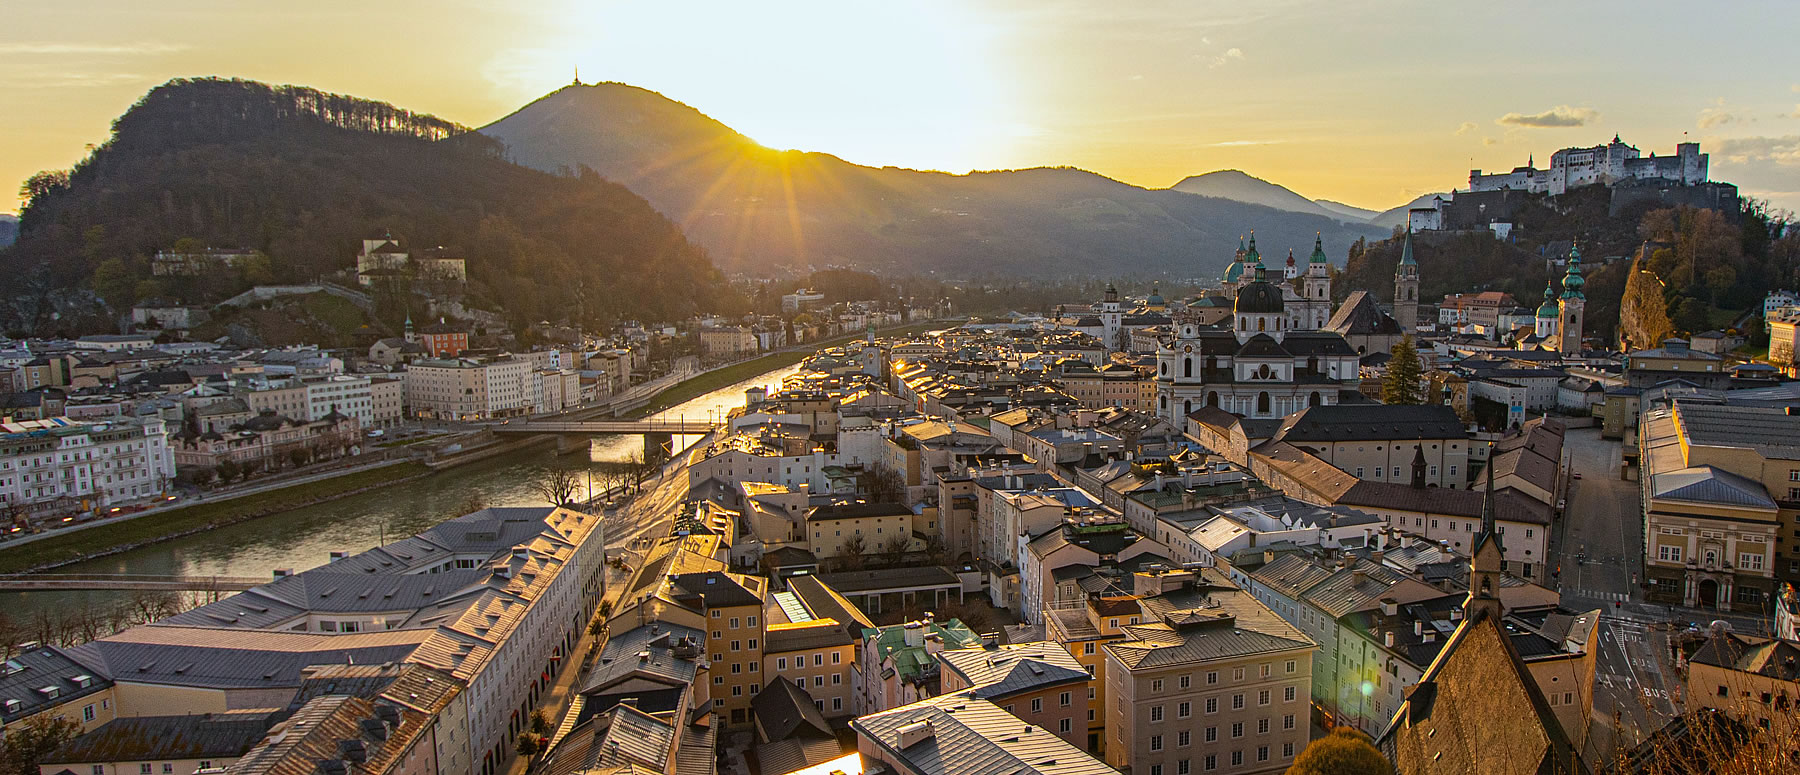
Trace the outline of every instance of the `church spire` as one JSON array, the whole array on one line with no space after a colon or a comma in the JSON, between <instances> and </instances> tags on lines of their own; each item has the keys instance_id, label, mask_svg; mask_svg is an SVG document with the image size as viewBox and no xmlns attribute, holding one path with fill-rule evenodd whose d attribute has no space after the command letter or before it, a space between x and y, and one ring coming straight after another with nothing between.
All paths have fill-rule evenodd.
<instances>
[{"instance_id":1,"label":"church spire","mask_svg":"<svg viewBox=\"0 0 1800 775\"><path fill-rule=\"evenodd\" d=\"M1315 242L1315 246L1308 263L1319 264L1324 264L1330 262L1322 246L1322 234L1316 231Z\"/></svg>"},{"instance_id":2,"label":"church spire","mask_svg":"<svg viewBox=\"0 0 1800 775\"><path fill-rule=\"evenodd\" d=\"M1504 613L1504 608L1498 596L1504 568L1504 551L1497 527L1493 481L1493 460L1485 468L1486 483L1483 498L1481 532L1477 535L1471 551L1468 578L1469 594L1465 604L1466 617L1473 619L1481 611L1497 617Z\"/></svg>"},{"instance_id":3,"label":"church spire","mask_svg":"<svg viewBox=\"0 0 1800 775\"><path fill-rule=\"evenodd\" d=\"M1404 238L1400 265L1405 266L1417 266L1414 256L1412 230L1409 223Z\"/></svg>"}]
</instances>

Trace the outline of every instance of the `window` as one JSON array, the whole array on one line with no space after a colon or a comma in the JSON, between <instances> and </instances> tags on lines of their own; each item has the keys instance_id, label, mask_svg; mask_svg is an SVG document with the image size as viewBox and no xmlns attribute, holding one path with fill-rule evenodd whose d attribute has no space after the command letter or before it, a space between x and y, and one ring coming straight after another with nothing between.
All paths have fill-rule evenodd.
<instances>
[{"instance_id":1,"label":"window","mask_svg":"<svg viewBox=\"0 0 1800 775\"><path fill-rule=\"evenodd\" d=\"M740 620L736 617L732 617L729 621L729 627L733 629L739 628L740 624L739 625Z\"/></svg>"},{"instance_id":2,"label":"window","mask_svg":"<svg viewBox=\"0 0 1800 775\"><path fill-rule=\"evenodd\" d=\"M96 717L95 706L90 703L83 708L82 714L84 723L94 721Z\"/></svg>"},{"instance_id":3,"label":"window","mask_svg":"<svg viewBox=\"0 0 1800 775\"><path fill-rule=\"evenodd\" d=\"M1188 775L1190 771L1190 764L1189 760L1184 758L1177 762L1177 775Z\"/></svg>"},{"instance_id":4,"label":"window","mask_svg":"<svg viewBox=\"0 0 1800 775\"><path fill-rule=\"evenodd\" d=\"M842 709L842 697L834 697L832 700L833 710L838 711Z\"/></svg>"},{"instance_id":5,"label":"window","mask_svg":"<svg viewBox=\"0 0 1800 775\"><path fill-rule=\"evenodd\" d=\"M151 764L147 763L142 763L140 766L139 771L141 775L152 775L153 769Z\"/></svg>"},{"instance_id":6,"label":"window","mask_svg":"<svg viewBox=\"0 0 1800 775\"><path fill-rule=\"evenodd\" d=\"M1161 722L1163 719L1163 707L1160 705L1155 705L1150 708L1150 713L1149 720L1152 722Z\"/></svg>"},{"instance_id":7,"label":"window","mask_svg":"<svg viewBox=\"0 0 1800 775\"><path fill-rule=\"evenodd\" d=\"M714 685L723 685L724 681L723 675L715 675L713 678Z\"/></svg>"},{"instance_id":8,"label":"window","mask_svg":"<svg viewBox=\"0 0 1800 775\"><path fill-rule=\"evenodd\" d=\"M1244 733L1244 727L1242 722L1233 722L1231 726L1231 738L1241 738Z\"/></svg>"},{"instance_id":9,"label":"window","mask_svg":"<svg viewBox=\"0 0 1800 775\"><path fill-rule=\"evenodd\" d=\"M1238 694L1234 694L1232 698L1232 710L1238 710L1244 708L1245 704L1244 695L1240 693Z\"/></svg>"},{"instance_id":10,"label":"window","mask_svg":"<svg viewBox=\"0 0 1800 775\"><path fill-rule=\"evenodd\" d=\"M1042 698L1033 698L1031 701L1031 712L1034 713L1042 713Z\"/></svg>"},{"instance_id":11,"label":"window","mask_svg":"<svg viewBox=\"0 0 1800 775\"><path fill-rule=\"evenodd\" d=\"M1270 691L1266 689L1258 691L1258 706L1267 706L1270 702Z\"/></svg>"},{"instance_id":12,"label":"window","mask_svg":"<svg viewBox=\"0 0 1800 775\"><path fill-rule=\"evenodd\" d=\"M1216 769L1216 755L1210 754L1204 756L1203 761L1203 769L1208 771Z\"/></svg>"},{"instance_id":13,"label":"window","mask_svg":"<svg viewBox=\"0 0 1800 775\"><path fill-rule=\"evenodd\" d=\"M813 666L819 666L823 664L823 654L813 654Z\"/></svg>"},{"instance_id":14,"label":"window","mask_svg":"<svg viewBox=\"0 0 1800 775\"><path fill-rule=\"evenodd\" d=\"M1191 714L1191 702L1181 702L1178 706L1178 718L1188 718Z\"/></svg>"},{"instance_id":15,"label":"window","mask_svg":"<svg viewBox=\"0 0 1800 775\"><path fill-rule=\"evenodd\" d=\"M1067 718L1059 719L1059 732L1066 735L1072 731L1072 724L1071 720Z\"/></svg>"},{"instance_id":16,"label":"window","mask_svg":"<svg viewBox=\"0 0 1800 775\"><path fill-rule=\"evenodd\" d=\"M747 619L747 626L753 628L757 627L758 622L756 616L749 616Z\"/></svg>"},{"instance_id":17,"label":"window","mask_svg":"<svg viewBox=\"0 0 1800 775\"><path fill-rule=\"evenodd\" d=\"M1243 760L1242 751L1232 751L1230 757L1232 766L1240 766Z\"/></svg>"},{"instance_id":18,"label":"window","mask_svg":"<svg viewBox=\"0 0 1800 775\"><path fill-rule=\"evenodd\" d=\"M777 659L777 667L778 671L783 671L787 670L787 660L784 656Z\"/></svg>"},{"instance_id":19,"label":"window","mask_svg":"<svg viewBox=\"0 0 1800 775\"><path fill-rule=\"evenodd\" d=\"M1072 697L1071 693L1066 691L1059 694L1059 707L1069 707L1072 702Z\"/></svg>"},{"instance_id":20,"label":"window","mask_svg":"<svg viewBox=\"0 0 1800 775\"><path fill-rule=\"evenodd\" d=\"M751 650L756 650L758 647L758 639L754 638L748 639L748 648Z\"/></svg>"},{"instance_id":21,"label":"window","mask_svg":"<svg viewBox=\"0 0 1800 775\"><path fill-rule=\"evenodd\" d=\"M1191 742L1191 730L1181 730L1178 734L1178 746L1183 747L1189 746Z\"/></svg>"},{"instance_id":22,"label":"window","mask_svg":"<svg viewBox=\"0 0 1800 775\"><path fill-rule=\"evenodd\" d=\"M734 652L741 650L741 641L735 640L730 641L730 650Z\"/></svg>"},{"instance_id":23,"label":"window","mask_svg":"<svg viewBox=\"0 0 1800 775\"><path fill-rule=\"evenodd\" d=\"M722 618L722 611L715 610L711 612L711 618L717 619ZM469 566L473 568L473 565Z\"/></svg>"},{"instance_id":24,"label":"window","mask_svg":"<svg viewBox=\"0 0 1800 775\"><path fill-rule=\"evenodd\" d=\"M1218 683L1218 673L1216 672L1208 672L1206 678L1206 683L1210 685Z\"/></svg>"},{"instance_id":25,"label":"window","mask_svg":"<svg viewBox=\"0 0 1800 775\"><path fill-rule=\"evenodd\" d=\"M1740 570L1761 570L1764 565L1765 554L1759 553L1750 553L1746 552L1739 554L1739 560L1738 565Z\"/></svg>"},{"instance_id":26,"label":"window","mask_svg":"<svg viewBox=\"0 0 1800 775\"><path fill-rule=\"evenodd\" d=\"M1295 673L1297 669L1297 660L1288 660L1285 664L1285 673Z\"/></svg>"},{"instance_id":27,"label":"window","mask_svg":"<svg viewBox=\"0 0 1800 775\"><path fill-rule=\"evenodd\" d=\"M813 678L813 685L816 687L823 687L823 677L814 675ZM1034 700L1034 705L1041 701L1038 700ZM1036 710L1035 706L1033 710Z\"/></svg>"},{"instance_id":28,"label":"window","mask_svg":"<svg viewBox=\"0 0 1800 775\"><path fill-rule=\"evenodd\" d=\"M1259 746L1257 752L1257 761L1267 761L1269 757L1269 747L1265 745L1263 746Z\"/></svg>"},{"instance_id":29,"label":"window","mask_svg":"<svg viewBox=\"0 0 1800 775\"><path fill-rule=\"evenodd\" d=\"M1258 720L1257 725L1257 731L1259 735L1264 735L1268 734L1270 726L1269 719L1263 718Z\"/></svg>"},{"instance_id":30,"label":"window","mask_svg":"<svg viewBox=\"0 0 1800 775\"><path fill-rule=\"evenodd\" d=\"M1178 687L1185 690L1189 688L1191 683L1190 676L1184 675L1179 677L1178 682Z\"/></svg>"},{"instance_id":31,"label":"window","mask_svg":"<svg viewBox=\"0 0 1800 775\"><path fill-rule=\"evenodd\" d=\"M835 673L831 675L833 685L840 685L841 683L842 673Z\"/></svg>"},{"instance_id":32,"label":"window","mask_svg":"<svg viewBox=\"0 0 1800 775\"><path fill-rule=\"evenodd\" d=\"M1150 737L1149 746L1149 751L1159 751L1163 749L1163 739L1161 735L1154 735Z\"/></svg>"},{"instance_id":33,"label":"window","mask_svg":"<svg viewBox=\"0 0 1800 775\"><path fill-rule=\"evenodd\" d=\"M162 763L162 773L165 775L170 775L173 771L173 767L172 763Z\"/></svg>"},{"instance_id":34,"label":"window","mask_svg":"<svg viewBox=\"0 0 1800 775\"><path fill-rule=\"evenodd\" d=\"M1163 691L1163 681L1160 679L1154 679L1151 684L1151 691L1154 692L1159 693Z\"/></svg>"},{"instance_id":35,"label":"window","mask_svg":"<svg viewBox=\"0 0 1800 775\"><path fill-rule=\"evenodd\" d=\"M734 697L743 695L743 686L732 686L732 694Z\"/></svg>"},{"instance_id":36,"label":"window","mask_svg":"<svg viewBox=\"0 0 1800 775\"><path fill-rule=\"evenodd\" d=\"M842 653L833 651L831 655L831 664L840 664Z\"/></svg>"},{"instance_id":37,"label":"window","mask_svg":"<svg viewBox=\"0 0 1800 775\"><path fill-rule=\"evenodd\" d=\"M92 775L105 775L105 769L103 765L96 764L91 767Z\"/></svg>"},{"instance_id":38,"label":"window","mask_svg":"<svg viewBox=\"0 0 1800 775\"><path fill-rule=\"evenodd\" d=\"M1217 712L1217 698L1207 698L1205 701L1205 713L1209 714L1213 714Z\"/></svg>"},{"instance_id":39,"label":"window","mask_svg":"<svg viewBox=\"0 0 1800 775\"><path fill-rule=\"evenodd\" d=\"M1294 743L1290 742L1285 742L1283 745L1283 758L1292 758L1294 754Z\"/></svg>"},{"instance_id":40,"label":"window","mask_svg":"<svg viewBox=\"0 0 1800 775\"><path fill-rule=\"evenodd\" d=\"M1204 737L1206 743L1216 742L1217 738L1217 726L1210 726L1205 728Z\"/></svg>"},{"instance_id":41,"label":"window","mask_svg":"<svg viewBox=\"0 0 1800 775\"><path fill-rule=\"evenodd\" d=\"M1295 728L1296 718L1294 714L1286 714L1283 719L1283 730L1291 730Z\"/></svg>"},{"instance_id":42,"label":"window","mask_svg":"<svg viewBox=\"0 0 1800 775\"><path fill-rule=\"evenodd\" d=\"M759 672L760 664L761 663L753 661L749 663L748 668L749 672L754 673Z\"/></svg>"},{"instance_id":43,"label":"window","mask_svg":"<svg viewBox=\"0 0 1800 775\"><path fill-rule=\"evenodd\" d=\"M1666 562L1681 562L1683 546L1675 545L1669 545L1665 544L1658 546L1658 560Z\"/></svg>"},{"instance_id":44,"label":"window","mask_svg":"<svg viewBox=\"0 0 1800 775\"><path fill-rule=\"evenodd\" d=\"M1092 642L1087 642L1083 644L1083 655L1093 655L1095 652L1095 644Z\"/></svg>"}]
</instances>

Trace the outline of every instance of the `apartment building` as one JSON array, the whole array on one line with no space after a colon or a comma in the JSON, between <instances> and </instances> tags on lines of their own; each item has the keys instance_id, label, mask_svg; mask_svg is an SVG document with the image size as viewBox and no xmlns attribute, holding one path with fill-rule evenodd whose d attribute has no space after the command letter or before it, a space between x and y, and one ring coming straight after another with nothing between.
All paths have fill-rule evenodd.
<instances>
[{"instance_id":1,"label":"apartment building","mask_svg":"<svg viewBox=\"0 0 1800 775\"><path fill-rule=\"evenodd\" d=\"M23 506L29 513L44 514L94 510L162 494L176 471L168 436L168 426L159 416L107 422L82 422L63 417L0 423L0 504Z\"/></svg>"},{"instance_id":2,"label":"apartment building","mask_svg":"<svg viewBox=\"0 0 1800 775\"><path fill-rule=\"evenodd\" d=\"M1768 608L1780 581L1800 577L1800 540L1785 535L1788 530L1800 530L1800 442L1800 416L1789 415L1785 409L1710 404L1678 399L1667 408L1648 410L1639 425L1645 531L1645 574L1654 600L1685 605L1762 613Z\"/></svg>"},{"instance_id":3,"label":"apartment building","mask_svg":"<svg viewBox=\"0 0 1800 775\"><path fill-rule=\"evenodd\" d=\"M957 619L939 621L929 617L896 625L865 629L862 634L855 669L857 677L856 715L862 716L899 707L934 696L939 692L940 665L934 657L945 650L975 648L982 645L982 638Z\"/></svg>"},{"instance_id":4,"label":"apartment building","mask_svg":"<svg viewBox=\"0 0 1800 775\"><path fill-rule=\"evenodd\" d=\"M369 427L384 428L399 424L405 416L405 382L403 378L391 377L372 377L369 384L370 418Z\"/></svg>"},{"instance_id":5,"label":"apartment building","mask_svg":"<svg viewBox=\"0 0 1800 775\"><path fill-rule=\"evenodd\" d=\"M727 717L733 726L748 724L750 701L766 682L763 674L765 597L768 591L766 579L721 571L675 575L669 578L663 594L689 611L704 612L701 626L710 634L705 644L710 657L712 711Z\"/></svg>"},{"instance_id":6,"label":"apartment building","mask_svg":"<svg viewBox=\"0 0 1800 775\"><path fill-rule=\"evenodd\" d=\"M1093 595L1082 607L1053 609L1046 612L1045 622L1047 639L1057 642L1075 658L1092 678L1087 687L1086 715L1088 727L1087 741L1079 745L1091 753L1102 753L1105 739L1106 701L1106 667L1105 644L1122 641L1126 635L1124 627L1138 624L1142 613L1136 596L1109 596Z\"/></svg>"},{"instance_id":7,"label":"apartment building","mask_svg":"<svg viewBox=\"0 0 1800 775\"><path fill-rule=\"evenodd\" d=\"M434 710L433 759L445 775L493 775L530 719L531 712L572 658L572 650L603 593L602 519L562 508L486 508L442 523L418 535L298 573L277 570L275 581L221 601L69 649L72 660L106 666L102 674L113 681L115 710L121 716L216 713L231 708L285 707L299 695L311 671L322 665L413 665L432 670L434 691L449 691Z\"/></svg>"},{"instance_id":8,"label":"apartment building","mask_svg":"<svg viewBox=\"0 0 1800 775\"><path fill-rule=\"evenodd\" d=\"M405 373L405 398L408 412L418 418L476 421L531 414L537 410L532 401L542 393L535 373L528 362L510 359L485 361L464 358L415 361Z\"/></svg>"},{"instance_id":9,"label":"apartment building","mask_svg":"<svg viewBox=\"0 0 1800 775\"><path fill-rule=\"evenodd\" d=\"M1285 771L1308 740L1314 642L1249 594L1209 571L1178 587L1142 600L1143 623L1124 626L1125 639L1106 645L1106 762L1116 767L1130 767L1133 775L1193 775L1197 773L1257 773Z\"/></svg>"},{"instance_id":10,"label":"apartment building","mask_svg":"<svg viewBox=\"0 0 1800 775\"><path fill-rule=\"evenodd\" d=\"M1313 406L1285 418L1272 438L1303 448L1325 461L1363 480L1412 484L1421 475L1427 487L1465 488L1467 484L1470 440L1467 428L1451 407L1436 405L1370 405Z\"/></svg>"},{"instance_id":11,"label":"apartment building","mask_svg":"<svg viewBox=\"0 0 1800 775\"><path fill-rule=\"evenodd\" d=\"M756 336L749 328L736 327L702 328L699 333L702 351L705 355L728 358L740 357L758 352L758 341Z\"/></svg>"},{"instance_id":12,"label":"apartment building","mask_svg":"<svg viewBox=\"0 0 1800 775\"><path fill-rule=\"evenodd\" d=\"M1000 767L1027 769L1037 775L1117 775L1116 771L1066 742L1061 736L1040 726L1021 724L1019 719L993 703L958 693L915 703L878 714L858 718L851 724L858 737L858 751L866 762L879 763L885 770L912 775L971 775L994 772Z\"/></svg>"},{"instance_id":13,"label":"apartment building","mask_svg":"<svg viewBox=\"0 0 1800 775\"><path fill-rule=\"evenodd\" d=\"M374 405L370 378L365 376L333 375L333 376L303 380L302 384L305 389L307 412L295 419L315 420L322 419L334 412L355 419L361 428L374 427Z\"/></svg>"},{"instance_id":14,"label":"apartment building","mask_svg":"<svg viewBox=\"0 0 1800 775\"><path fill-rule=\"evenodd\" d=\"M1089 731L1086 711L1088 688L1093 679L1082 665L1059 643L1050 640L1026 643L985 646L979 649L945 650L934 655L942 667L940 688L945 695L966 691L969 697L995 703L1032 726L1051 731L1073 746L1086 745Z\"/></svg>"},{"instance_id":15,"label":"apartment building","mask_svg":"<svg viewBox=\"0 0 1800 775\"><path fill-rule=\"evenodd\" d=\"M854 668L862 629L874 626L853 604L814 577L800 576L790 581L789 590L771 593L765 602L763 668L766 686L778 681L789 682L806 692L823 718L831 719L852 715L856 706L856 674Z\"/></svg>"},{"instance_id":16,"label":"apartment building","mask_svg":"<svg viewBox=\"0 0 1800 775\"><path fill-rule=\"evenodd\" d=\"M234 387L233 393L243 402L253 416L268 412L281 416L298 419L311 419L312 406L307 386L302 382L290 379L260 380L246 382Z\"/></svg>"},{"instance_id":17,"label":"apartment building","mask_svg":"<svg viewBox=\"0 0 1800 775\"><path fill-rule=\"evenodd\" d=\"M1719 711L1747 725L1766 730L1774 729L1784 736L1793 734L1795 722L1794 703L1800 703L1800 642L1725 632L1713 633L1687 661L1687 697L1689 703Z\"/></svg>"},{"instance_id":18,"label":"apartment building","mask_svg":"<svg viewBox=\"0 0 1800 775\"><path fill-rule=\"evenodd\" d=\"M82 732L88 732L112 720L117 711L112 681L104 677L100 671L75 660L60 648L28 643L11 658L0 664L0 729L36 720L60 719L78 723Z\"/></svg>"}]
</instances>

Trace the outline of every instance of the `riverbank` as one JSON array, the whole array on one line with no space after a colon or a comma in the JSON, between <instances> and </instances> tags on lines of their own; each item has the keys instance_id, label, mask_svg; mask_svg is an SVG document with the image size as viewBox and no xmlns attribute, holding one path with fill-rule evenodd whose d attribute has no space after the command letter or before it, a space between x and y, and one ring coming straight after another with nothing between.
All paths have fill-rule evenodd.
<instances>
[{"instance_id":1,"label":"riverbank","mask_svg":"<svg viewBox=\"0 0 1800 775\"><path fill-rule=\"evenodd\" d=\"M381 487L430 475L430 471L419 463L396 464L213 502L205 502L148 514L129 520L50 536L13 546L0 546L0 573L22 573L46 570L73 563L133 550L144 546L306 506L343 498Z\"/></svg>"},{"instance_id":2,"label":"riverbank","mask_svg":"<svg viewBox=\"0 0 1800 775\"><path fill-rule=\"evenodd\" d=\"M651 397L644 407L626 414L625 417L641 417L670 406L684 402L713 391L802 361L822 349L846 344L861 338L862 334L851 334L815 342L808 342L796 348L777 352L705 372L670 387ZM930 321L891 328L877 331L882 336L904 335L924 332L948 326L944 321Z\"/></svg>"}]
</instances>

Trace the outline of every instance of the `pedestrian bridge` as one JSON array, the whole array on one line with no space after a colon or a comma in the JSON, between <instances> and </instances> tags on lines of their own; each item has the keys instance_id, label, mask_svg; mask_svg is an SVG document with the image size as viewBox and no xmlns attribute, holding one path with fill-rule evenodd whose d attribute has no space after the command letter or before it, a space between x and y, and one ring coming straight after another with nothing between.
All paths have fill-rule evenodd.
<instances>
[{"instance_id":1,"label":"pedestrian bridge","mask_svg":"<svg viewBox=\"0 0 1800 775\"><path fill-rule=\"evenodd\" d=\"M0 574L0 591L61 591L88 590L237 592L246 590L269 582L269 578L132 574Z\"/></svg>"},{"instance_id":2,"label":"pedestrian bridge","mask_svg":"<svg viewBox=\"0 0 1800 775\"><path fill-rule=\"evenodd\" d=\"M530 421L513 421L489 426L494 433L527 434L550 434L699 435L709 433L717 427L717 423L702 419L647 419L643 420L590 420L576 421L554 420Z\"/></svg>"}]
</instances>

